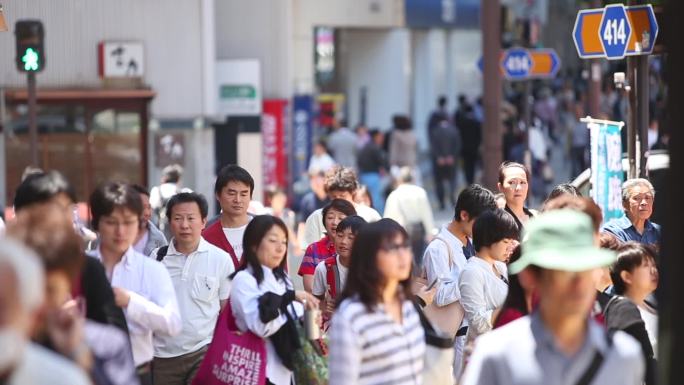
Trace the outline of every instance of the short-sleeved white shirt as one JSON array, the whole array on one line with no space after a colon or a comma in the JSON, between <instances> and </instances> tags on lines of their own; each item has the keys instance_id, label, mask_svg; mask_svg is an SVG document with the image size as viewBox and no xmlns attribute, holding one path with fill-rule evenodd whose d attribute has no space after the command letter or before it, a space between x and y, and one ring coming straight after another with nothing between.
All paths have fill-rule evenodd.
<instances>
[{"instance_id":1,"label":"short-sleeved white shirt","mask_svg":"<svg viewBox=\"0 0 684 385\"><path fill-rule=\"evenodd\" d=\"M182 330L180 334L174 337L162 336L155 336L155 357L174 357L197 351L211 342L213 333L220 310L220 300L226 300L230 293L230 282L229 277L235 270L231 257L224 251L201 238L197 250L186 256L175 249L173 238L170 243L166 255L162 261L169 273L176 293L182 321ZM156 258L157 248L151 252L150 258Z\"/></svg>"},{"instance_id":2,"label":"short-sleeved white shirt","mask_svg":"<svg viewBox=\"0 0 684 385\"><path fill-rule=\"evenodd\" d=\"M328 285L327 278L327 269L325 265L325 261L322 261L316 266L314 274L314 279L313 283L312 294L316 296L320 296L324 295ZM342 287L336 288L336 292L339 293L341 292L347 278L348 268L343 266L340 261L339 256L336 255L336 261L339 273L340 283Z\"/></svg>"}]
</instances>

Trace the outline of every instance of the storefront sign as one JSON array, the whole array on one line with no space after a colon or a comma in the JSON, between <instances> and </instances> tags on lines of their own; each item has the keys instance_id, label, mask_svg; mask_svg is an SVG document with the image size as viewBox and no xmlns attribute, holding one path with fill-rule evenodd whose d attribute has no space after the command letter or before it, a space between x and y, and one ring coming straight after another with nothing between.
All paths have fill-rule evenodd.
<instances>
[{"instance_id":1,"label":"storefront sign","mask_svg":"<svg viewBox=\"0 0 684 385\"><path fill-rule=\"evenodd\" d=\"M480 0L405 0L405 10L406 26L413 28L479 28L480 8Z\"/></svg>"},{"instance_id":2,"label":"storefront sign","mask_svg":"<svg viewBox=\"0 0 684 385\"><path fill-rule=\"evenodd\" d=\"M307 162L311 155L313 123L313 97L310 95L298 95L293 98L293 121L291 155L292 172L293 182L297 180L307 172Z\"/></svg>"},{"instance_id":3,"label":"storefront sign","mask_svg":"<svg viewBox=\"0 0 684 385\"><path fill-rule=\"evenodd\" d=\"M261 123L262 131L263 161L262 165L263 173L263 186L278 186L285 189L288 185L288 166L287 147L285 129L288 101L284 99L274 99L272 100L264 100L263 105L263 111Z\"/></svg>"},{"instance_id":4,"label":"storefront sign","mask_svg":"<svg viewBox=\"0 0 684 385\"><path fill-rule=\"evenodd\" d=\"M144 47L142 42L113 42L100 42L98 48L99 76L102 78L138 78L144 76Z\"/></svg>"},{"instance_id":5,"label":"storefront sign","mask_svg":"<svg viewBox=\"0 0 684 385\"><path fill-rule=\"evenodd\" d=\"M217 70L216 79L217 83L218 111L219 115L226 116L252 116L261 114L262 100L261 91L260 64L258 60L252 59L244 60L221 60L217 62Z\"/></svg>"},{"instance_id":6,"label":"storefront sign","mask_svg":"<svg viewBox=\"0 0 684 385\"><path fill-rule=\"evenodd\" d=\"M622 166L622 148L620 131L624 123L599 120L587 119L583 120L591 131L591 196L602 210L604 223L612 219L623 217L621 190L624 174Z\"/></svg>"}]
</instances>

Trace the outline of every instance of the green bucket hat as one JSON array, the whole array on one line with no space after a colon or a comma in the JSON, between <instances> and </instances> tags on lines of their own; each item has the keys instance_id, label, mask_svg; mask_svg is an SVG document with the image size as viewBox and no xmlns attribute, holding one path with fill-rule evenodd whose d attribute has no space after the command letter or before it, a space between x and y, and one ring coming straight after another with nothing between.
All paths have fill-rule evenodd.
<instances>
[{"instance_id":1,"label":"green bucket hat","mask_svg":"<svg viewBox=\"0 0 684 385\"><path fill-rule=\"evenodd\" d=\"M579 211L567 209L561 209L544 213L530 220L523 230L523 241L521 245L522 251L520 259L508 266L509 274L516 274L531 264L547 269L576 272L605 266L615 262L615 253L608 250L601 249L594 244L593 230L591 220L589 216Z\"/></svg>"}]
</instances>

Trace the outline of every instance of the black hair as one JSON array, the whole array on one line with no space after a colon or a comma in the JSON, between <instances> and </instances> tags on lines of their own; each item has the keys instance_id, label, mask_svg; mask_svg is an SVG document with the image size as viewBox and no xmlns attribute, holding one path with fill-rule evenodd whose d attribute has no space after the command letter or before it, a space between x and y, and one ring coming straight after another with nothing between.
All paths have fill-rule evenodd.
<instances>
[{"instance_id":1,"label":"black hair","mask_svg":"<svg viewBox=\"0 0 684 385\"><path fill-rule=\"evenodd\" d=\"M166 218L170 221L172 217L172 210L175 205L182 203L196 203L198 207L201 214L201 218L203 219L207 218L208 212L208 205L207 201L203 195L199 193L191 192L182 192L172 196L166 204Z\"/></svg>"},{"instance_id":2,"label":"black hair","mask_svg":"<svg viewBox=\"0 0 684 385\"><path fill-rule=\"evenodd\" d=\"M240 265L231 277L232 278L240 271L244 270L248 267L252 267L252 273L259 285L264 280L263 271L259 262L256 251L267 233L274 227L277 226L284 232L286 239L288 238L288 230L284 222L279 218L269 215L257 215L248 224L245 230L243 238L243 253ZM287 249L286 247L284 257L280 264L273 271L275 277L284 281L289 281L286 270L287 262Z\"/></svg>"},{"instance_id":3,"label":"black hair","mask_svg":"<svg viewBox=\"0 0 684 385\"><path fill-rule=\"evenodd\" d=\"M134 213L140 218L142 216L143 208L139 193L128 184L121 182L109 182L98 187L90 196L89 202L92 218L91 225L97 231L101 217L110 215L116 209L128 209Z\"/></svg>"},{"instance_id":4,"label":"black hair","mask_svg":"<svg viewBox=\"0 0 684 385\"><path fill-rule=\"evenodd\" d=\"M73 188L65 177L59 171L52 171L35 173L28 175L16 189L14 200L14 210L17 211L29 205L36 203L43 203L48 201L62 193L68 196L71 201L75 203L77 200L75 192Z\"/></svg>"},{"instance_id":5,"label":"black hair","mask_svg":"<svg viewBox=\"0 0 684 385\"><path fill-rule=\"evenodd\" d=\"M382 248L398 236L402 237L404 242L408 242L409 237L405 229L393 219L384 218L376 222L370 223L362 227L356 236L351 253L351 263L349 269L347 281L342 292L338 297L336 305L338 306L345 299L357 296L369 312L382 300L383 278L377 266L378 255ZM408 279L400 282L400 289L406 299L412 299L410 274Z\"/></svg>"},{"instance_id":6,"label":"black hair","mask_svg":"<svg viewBox=\"0 0 684 385\"><path fill-rule=\"evenodd\" d=\"M223 188L231 181L242 183L249 186L251 199L255 185L254 180L247 170L237 165L231 164L223 167L219 172L216 179L214 192L216 194L220 194Z\"/></svg>"},{"instance_id":7,"label":"black hair","mask_svg":"<svg viewBox=\"0 0 684 385\"><path fill-rule=\"evenodd\" d=\"M626 271L631 273L638 267L642 265L649 260L656 262L657 253L653 247L639 242L631 241L621 244L617 249L617 259L610 268L610 274L616 295L623 295L627 289L627 285L623 280L621 276L621 272Z\"/></svg>"},{"instance_id":8,"label":"black hair","mask_svg":"<svg viewBox=\"0 0 684 385\"><path fill-rule=\"evenodd\" d=\"M569 183L562 183L555 186L549 194L546 201L548 201L562 195L567 194L576 197L581 197L582 195L580 191L573 185Z\"/></svg>"},{"instance_id":9,"label":"black hair","mask_svg":"<svg viewBox=\"0 0 684 385\"><path fill-rule=\"evenodd\" d=\"M180 165L176 164L171 165L167 166L162 170L162 176L163 182L168 183L178 183L183 173L183 169Z\"/></svg>"},{"instance_id":10,"label":"black hair","mask_svg":"<svg viewBox=\"0 0 684 385\"><path fill-rule=\"evenodd\" d=\"M140 194L149 196L150 194L149 190L143 186L139 184L130 184L130 186Z\"/></svg>"},{"instance_id":11,"label":"black hair","mask_svg":"<svg viewBox=\"0 0 684 385\"><path fill-rule=\"evenodd\" d=\"M460 211L465 211L471 219L477 218L482 212L489 210L494 210L497 208L495 196L491 191L478 184L472 184L465 188L459 195L455 206L454 219L459 222L461 221Z\"/></svg>"},{"instance_id":12,"label":"black hair","mask_svg":"<svg viewBox=\"0 0 684 385\"><path fill-rule=\"evenodd\" d=\"M509 282L508 287L508 292L505 300L502 309L513 309L525 315L528 314L527 303L524 289L520 283L518 274L509 274L508 277ZM509 264L517 261L521 256L521 246L517 245L513 250L510 257Z\"/></svg>"},{"instance_id":13,"label":"black hair","mask_svg":"<svg viewBox=\"0 0 684 385\"><path fill-rule=\"evenodd\" d=\"M484 212L478 216L473 225L473 245L475 250L479 251L484 247L488 247L495 243L505 239L519 239L519 232L517 224L513 216L504 210L498 208L494 210L489 210Z\"/></svg>"},{"instance_id":14,"label":"black hair","mask_svg":"<svg viewBox=\"0 0 684 385\"><path fill-rule=\"evenodd\" d=\"M505 161L500 165L499 170L498 182L503 184L505 179L505 173L507 169L516 167L522 169L525 173L528 184L530 181L530 172L528 168L524 165L520 163L511 161Z\"/></svg>"},{"instance_id":15,"label":"black hair","mask_svg":"<svg viewBox=\"0 0 684 385\"><path fill-rule=\"evenodd\" d=\"M336 231L341 232L349 229L353 234L357 234L362 227L368 223L365 219L357 215L350 215L341 221L337 226Z\"/></svg>"},{"instance_id":16,"label":"black hair","mask_svg":"<svg viewBox=\"0 0 684 385\"><path fill-rule=\"evenodd\" d=\"M441 95L438 99L438 106L441 107L445 107L447 103L447 97L443 95Z\"/></svg>"},{"instance_id":17,"label":"black hair","mask_svg":"<svg viewBox=\"0 0 684 385\"><path fill-rule=\"evenodd\" d=\"M327 172L324 189L328 194L333 191L345 191L354 194L358 187L358 182L356 174L352 168L337 166Z\"/></svg>"},{"instance_id":18,"label":"black hair","mask_svg":"<svg viewBox=\"0 0 684 385\"><path fill-rule=\"evenodd\" d=\"M322 218L325 218L329 210L335 210L340 212L348 216L355 215L357 214L356 210L353 204L343 199L333 199L323 207L322 212Z\"/></svg>"}]
</instances>

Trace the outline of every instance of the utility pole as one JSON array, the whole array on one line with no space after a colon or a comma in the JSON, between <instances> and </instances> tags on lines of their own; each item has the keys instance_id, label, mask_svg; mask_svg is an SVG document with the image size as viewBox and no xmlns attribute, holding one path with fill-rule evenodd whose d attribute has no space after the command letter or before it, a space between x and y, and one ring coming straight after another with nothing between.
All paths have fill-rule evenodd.
<instances>
[{"instance_id":1,"label":"utility pole","mask_svg":"<svg viewBox=\"0 0 684 385\"><path fill-rule=\"evenodd\" d=\"M483 143L483 161L484 167L483 184L490 189L496 189L498 168L502 161L502 134L500 113L502 96L500 67L499 63L501 52L501 9L499 0L481 0L481 7L482 13L481 24L483 39L483 102L484 106Z\"/></svg>"},{"instance_id":2,"label":"utility pole","mask_svg":"<svg viewBox=\"0 0 684 385\"><path fill-rule=\"evenodd\" d=\"M598 59L592 59L588 61L589 63L589 77L588 100L588 107L589 115L593 117L607 118L609 117L600 117L600 107L601 85L602 72L600 63ZM601 8L603 3L599 0L593 0L592 4L592 8Z\"/></svg>"}]
</instances>

